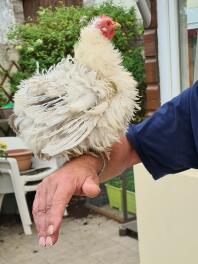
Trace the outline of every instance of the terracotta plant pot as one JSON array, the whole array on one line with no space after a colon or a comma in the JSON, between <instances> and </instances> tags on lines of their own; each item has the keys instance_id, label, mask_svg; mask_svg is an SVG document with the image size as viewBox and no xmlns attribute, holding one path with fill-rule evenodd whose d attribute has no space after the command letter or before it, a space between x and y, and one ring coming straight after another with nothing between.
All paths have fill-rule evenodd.
<instances>
[{"instance_id":1,"label":"terracotta plant pot","mask_svg":"<svg viewBox=\"0 0 198 264\"><path fill-rule=\"evenodd\" d=\"M13 158L15 158L17 160L18 166L20 171L23 171L27 170L31 168L32 160L32 156L33 154L30 150L26 149L18 149L14 150L10 150L7 152L8 156L8 157Z\"/></svg>"}]
</instances>

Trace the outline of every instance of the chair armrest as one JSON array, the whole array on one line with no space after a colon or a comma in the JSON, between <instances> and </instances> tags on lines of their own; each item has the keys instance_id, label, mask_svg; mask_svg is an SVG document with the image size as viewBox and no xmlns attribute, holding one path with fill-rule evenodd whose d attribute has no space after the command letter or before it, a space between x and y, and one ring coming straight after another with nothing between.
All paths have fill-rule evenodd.
<instances>
[{"instance_id":1,"label":"chair armrest","mask_svg":"<svg viewBox=\"0 0 198 264\"><path fill-rule=\"evenodd\" d=\"M25 174L21 175L20 177L24 182L37 181L41 180L48 176L52 174L55 170L54 168L49 168L51 169L47 169L46 171L38 173L37 174L35 170L35 175L34 173L33 176L31 171L31 175Z\"/></svg>"}]
</instances>

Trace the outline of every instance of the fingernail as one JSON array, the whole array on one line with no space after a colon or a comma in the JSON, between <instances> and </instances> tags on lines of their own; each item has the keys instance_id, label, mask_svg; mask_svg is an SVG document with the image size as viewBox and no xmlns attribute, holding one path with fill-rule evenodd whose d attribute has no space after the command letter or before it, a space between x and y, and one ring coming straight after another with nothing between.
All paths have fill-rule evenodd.
<instances>
[{"instance_id":1,"label":"fingernail","mask_svg":"<svg viewBox=\"0 0 198 264\"><path fill-rule=\"evenodd\" d=\"M53 245L51 237L48 236L46 239L46 246L52 246Z\"/></svg>"},{"instance_id":2,"label":"fingernail","mask_svg":"<svg viewBox=\"0 0 198 264\"><path fill-rule=\"evenodd\" d=\"M53 225L49 225L48 230L48 235L52 235L54 233L54 229Z\"/></svg>"},{"instance_id":3,"label":"fingernail","mask_svg":"<svg viewBox=\"0 0 198 264\"><path fill-rule=\"evenodd\" d=\"M44 237L40 237L39 240L39 245L42 246L46 246L46 242Z\"/></svg>"}]
</instances>

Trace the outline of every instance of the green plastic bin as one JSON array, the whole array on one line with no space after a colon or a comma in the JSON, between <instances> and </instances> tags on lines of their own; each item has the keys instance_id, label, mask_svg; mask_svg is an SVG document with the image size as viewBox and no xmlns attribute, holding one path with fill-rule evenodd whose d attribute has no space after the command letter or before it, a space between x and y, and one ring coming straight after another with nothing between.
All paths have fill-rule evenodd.
<instances>
[{"instance_id":1,"label":"green plastic bin","mask_svg":"<svg viewBox=\"0 0 198 264\"><path fill-rule=\"evenodd\" d=\"M122 189L117 187L115 187L109 184L105 184L107 191L109 202L110 207L112 208L116 208L122 211ZM127 200L127 211L130 213L136 213L136 205L135 196L135 192L128 191L126 192Z\"/></svg>"}]
</instances>

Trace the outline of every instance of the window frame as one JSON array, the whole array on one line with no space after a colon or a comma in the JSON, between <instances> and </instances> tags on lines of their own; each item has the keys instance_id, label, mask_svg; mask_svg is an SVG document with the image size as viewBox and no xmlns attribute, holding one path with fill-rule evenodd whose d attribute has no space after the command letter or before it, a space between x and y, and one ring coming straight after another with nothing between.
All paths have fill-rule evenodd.
<instances>
[{"instance_id":1,"label":"window frame","mask_svg":"<svg viewBox=\"0 0 198 264\"><path fill-rule=\"evenodd\" d=\"M158 28L158 52L159 64L160 86L160 93L161 105L177 95L181 92L181 84L180 61L180 57L179 34L179 8L177 0L157 0L157 6Z\"/></svg>"}]
</instances>

